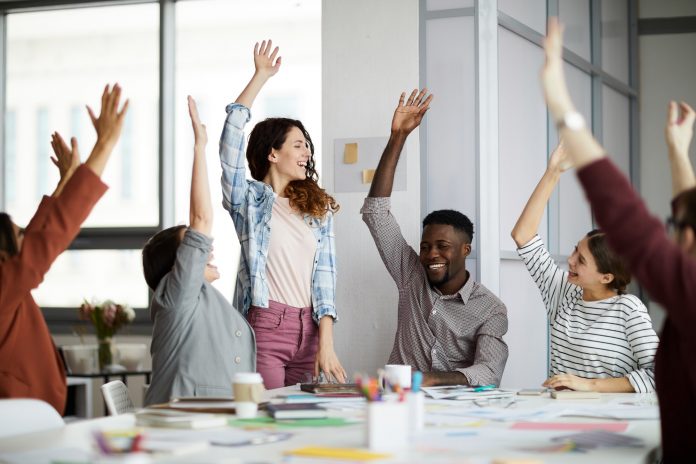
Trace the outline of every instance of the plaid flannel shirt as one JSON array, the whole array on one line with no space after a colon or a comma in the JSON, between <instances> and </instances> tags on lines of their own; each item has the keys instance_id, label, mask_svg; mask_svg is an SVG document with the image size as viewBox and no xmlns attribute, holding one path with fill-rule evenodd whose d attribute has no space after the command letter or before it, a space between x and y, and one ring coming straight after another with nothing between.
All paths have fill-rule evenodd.
<instances>
[{"instance_id":1,"label":"plaid flannel shirt","mask_svg":"<svg viewBox=\"0 0 696 464\"><path fill-rule=\"evenodd\" d=\"M234 296L234 304L237 309L246 315L250 306L268 308L269 292L266 276L266 267L270 238L270 221L274 199L273 190L268 184L246 178L244 127L251 117L249 109L240 104L234 103L226 107L227 116L220 141L219 151L222 170L222 180L223 206L231 215L241 246L240 261ZM317 324L323 316L330 316L337 320L335 305L336 273L336 262L335 241L332 212L328 212L322 221L306 215L305 220L310 226L318 243L312 273L312 296L313 318Z\"/></svg>"}]
</instances>

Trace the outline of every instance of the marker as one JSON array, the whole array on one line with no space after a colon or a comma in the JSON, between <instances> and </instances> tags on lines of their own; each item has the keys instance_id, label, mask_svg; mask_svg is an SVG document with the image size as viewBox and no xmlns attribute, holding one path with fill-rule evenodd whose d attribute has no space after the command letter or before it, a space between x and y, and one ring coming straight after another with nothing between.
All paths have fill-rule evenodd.
<instances>
[{"instance_id":1,"label":"marker","mask_svg":"<svg viewBox=\"0 0 696 464\"><path fill-rule=\"evenodd\" d=\"M494 385L487 385L483 386L478 386L473 388L473 392L480 392L494 389L497 387Z\"/></svg>"},{"instance_id":2,"label":"marker","mask_svg":"<svg viewBox=\"0 0 696 464\"><path fill-rule=\"evenodd\" d=\"M418 392L420 391L423 377L423 375L421 371L415 371L412 376L412 391L414 392Z\"/></svg>"}]
</instances>

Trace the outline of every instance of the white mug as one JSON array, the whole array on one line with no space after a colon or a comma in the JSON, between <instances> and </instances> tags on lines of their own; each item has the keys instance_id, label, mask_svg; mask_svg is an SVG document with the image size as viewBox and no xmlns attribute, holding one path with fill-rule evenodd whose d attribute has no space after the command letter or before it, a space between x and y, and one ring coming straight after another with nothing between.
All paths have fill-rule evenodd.
<instances>
[{"instance_id":1,"label":"white mug","mask_svg":"<svg viewBox=\"0 0 696 464\"><path fill-rule=\"evenodd\" d=\"M392 364L387 364L381 372L380 370L379 383L385 391L393 391L395 386L397 386L401 389L411 389L411 383L412 369L410 365Z\"/></svg>"}]
</instances>

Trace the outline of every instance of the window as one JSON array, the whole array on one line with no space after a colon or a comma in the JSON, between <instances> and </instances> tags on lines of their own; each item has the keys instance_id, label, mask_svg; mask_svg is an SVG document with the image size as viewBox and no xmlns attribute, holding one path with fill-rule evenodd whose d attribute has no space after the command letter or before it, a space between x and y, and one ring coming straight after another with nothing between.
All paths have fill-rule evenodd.
<instances>
[{"instance_id":1,"label":"window","mask_svg":"<svg viewBox=\"0 0 696 464\"><path fill-rule=\"evenodd\" d=\"M144 310L150 301L142 273L140 249L146 240L159 229L188 222L192 137L185 96L190 94L198 100L202 120L208 127L208 167L215 211L216 263L224 276L216 285L231 301L238 262L238 243L229 215L222 209L217 142L225 116L224 107L236 97L253 73L253 43L271 37L282 49L283 69L265 88L253 106L249 131L257 121L269 116L290 116L302 120L311 132L321 158L321 2L317 0L265 0L263 4L238 0L209 0L133 2L97 1L87 8L77 1L55 2L66 9L49 8L44 11L4 10L7 35L3 48L7 60L2 78L6 89L4 199L0 209L8 212L19 225L28 223L42 195L51 193L58 181L58 172L51 162L50 134L56 130L67 139L77 137L83 161L97 139L84 105L99 110L103 85L119 81L131 102L121 137L103 177L110 188L87 220L79 237L52 267L34 297L44 309L52 329L70 330L63 308L76 308L84 298L111 298ZM166 135L168 120L160 120L160 108L164 100L176 113L163 115L175 122L172 135ZM170 180L163 172L161 159L174 162L174 178ZM174 31L175 41L160 43L160 29ZM173 147L173 153L161 153L160 133L165 134L167 145ZM173 93L161 93L160 80L175 83ZM160 55L161 50L174 50L174 68L165 64L166 51ZM160 7L175 11L175 15L160 14ZM163 198L162 191L174 191L174 198ZM173 221L162 211L175 210ZM148 319L140 313L137 320Z\"/></svg>"},{"instance_id":2,"label":"window","mask_svg":"<svg viewBox=\"0 0 696 464\"><path fill-rule=\"evenodd\" d=\"M257 122L269 117L286 116L301 120L308 130L315 144L316 156L321 157L321 18L319 1L264 1L263 6L241 0L204 0L178 2L176 18L176 84L175 113L176 123L175 224L188 224L189 188L191 175L193 136L187 108L187 94L197 99L201 121L207 126L208 139L207 154L209 179L215 218L213 229L215 261L222 277L214 284L228 299L232 299L239 257L239 245L230 215L223 209L220 183L221 171L218 154L218 142L226 115L224 108L236 98L254 73L253 50L255 42L270 38L280 47L283 60L279 73L268 82L255 101L251 110L252 119L246 126L247 136Z\"/></svg>"}]
</instances>

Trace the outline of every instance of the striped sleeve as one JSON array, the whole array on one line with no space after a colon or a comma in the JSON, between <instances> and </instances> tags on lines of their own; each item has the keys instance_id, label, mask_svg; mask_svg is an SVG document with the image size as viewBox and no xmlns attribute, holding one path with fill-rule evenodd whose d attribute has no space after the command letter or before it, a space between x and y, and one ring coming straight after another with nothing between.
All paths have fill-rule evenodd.
<instances>
[{"instance_id":1,"label":"striped sleeve","mask_svg":"<svg viewBox=\"0 0 696 464\"><path fill-rule=\"evenodd\" d=\"M535 235L528 243L518 248L517 250L533 280L534 280L540 291L550 320L554 320L556 311L560 304L560 297L567 282L567 272L560 269L550 255L539 235Z\"/></svg>"},{"instance_id":2,"label":"striped sleeve","mask_svg":"<svg viewBox=\"0 0 696 464\"><path fill-rule=\"evenodd\" d=\"M659 340L652 326L650 318L644 305L638 298L632 296L628 300L633 308L631 315L627 320L626 331L626 336L638 368L627 374L627 378L637 393L646 393L655 391L654 364L654 360L659 342Z\"/></svg>"}]
</instances>

